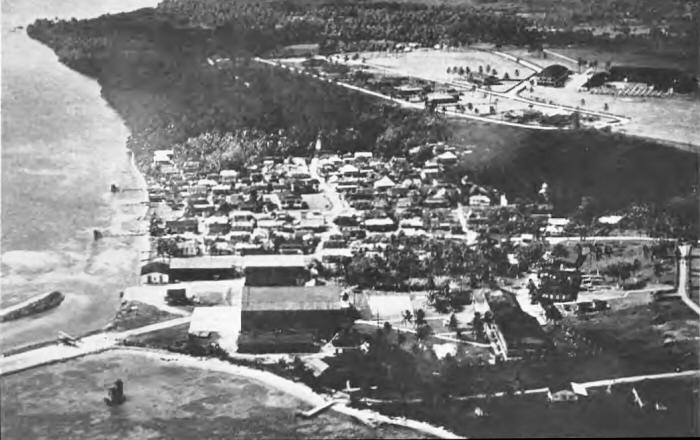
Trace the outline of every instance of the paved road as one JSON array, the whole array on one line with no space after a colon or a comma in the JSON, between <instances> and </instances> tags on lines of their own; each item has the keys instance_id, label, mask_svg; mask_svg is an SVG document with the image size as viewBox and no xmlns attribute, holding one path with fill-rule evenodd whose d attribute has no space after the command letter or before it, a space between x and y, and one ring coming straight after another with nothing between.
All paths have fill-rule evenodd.
<instances>
[{"instance_id":1,"label":"paved road","mask_svg":"<svg viewBox=\"0 0 700 440\"><path fill-rule=\"evenodd\" d=\"M509 126L529 129L550 131L551 130L560 130L560 128L551 126L544 126L524 124L470 114L452 111L446 111L445 114L450 116ZM389 96L363 88L346 83L323 78L317 75L309 75L322 81L331 82L343 87L383 99L394 102L406 108L412 108L424 111L425 107L422 103L419 104L393 98ZM258 58L254 58L255 61L273 66L278 67L275 61ZM298 71L300 70L289 66L282 65L281 67L290 70ZM464 88L464 84L451 83L447 83L459 87ZM498 95L496 92L492 92L481 89L477 89L480 91L493 94ZM523 97L516 100L526 101ZM516 98L505 96L507 98L514 99ZM547 104L537 103L539 105L545 105Z\"/></svg>"},{"instance_id":2,"label":"paved road","mask_svg":"<svg viewBox=\"0 0 700 440\"><path fill-rule=\"evenodd\" d=\"M691 284L688 279L689 275L689 267L690 263L689 260L691 251L691 247L688 245L683 245L680 250L682 255L686 256L680 259L680 263L678 271L679 272L678 287L679 285L678 292L684 303L700 316L700 305L699 305L689 297L688 287Z\"/></svg>"},{"instance_id":3,"label":"paved road","mask_svg":"<svg viewBox=\"0 0 700 440\"><path fill-rule=\"evenodd\" d=\"M432 334L434 338L449 342L463 343L474 346L485 348L491 347L491 344L487 344L466 340L459 339L441 334ZM379 323L377 321L365 320L356 320L355 322L359 324L364 324L379 327L377 328L382 328L384 324L383 321ZM417 333L415 329L408 327L395 325L394 328L400 331L415 334Z\"/></svg>"},{"instance_id":4,"label":"paved road","mask_svg":"<svg viewBox=\"0 0 700 440\"><path fill-rule=\"evenodd\" d=\"M71 346L59 343L0 358L0 376L19 372L27 369L75 358L107 350L115 346L121 341L128 337L147 333L187 323L191 320L189 316L187 316L121 332L107 332L88 336L77 341L77 346Z\"/></svg>"},{"instance_id":5,"label":"paved road","mask_svg":"<svg viewBox=\"0 0 700 440\"><path fill-rule=\"evenodd\" d=\"M584 389L604 387L628 383L634 383L647 380L674 379L678 378L700 376L700 370L687 370L689 371L643 375L608 379L579 383L577 385ZM517 391L513 393L503 391L489 394L484 393L465 396L453 396L450 400L460 401L484 399L498 397L504 397L513 394L517 395L546 394L552 390L548 387L539 388ZM367 398L363 400L369 403L395 403L404 401L376 399ZM424 399L417 398L406 400L405 403L421 403Z\"/></svg>"},{"instance_id":6,"label":"paved road","mask_svg":"<svg viewBox=\"0 0 700 440\"><path fill-rule=\"evenodd\" d=\"M504 360L508 360L508 349L504 337L496 323L484 323L484 329L487 337L490 343L495 356ZM485 297L486 289L478 289L474 291L474 308L475 312L479 312L483 318L486 313L491 311L490 307Z\"/></svg>"},{"instance_id":7,"label":"paved road","mask_svg":"<svg viewBox=\"0 0 700 440\"><path fill-rule=\"evenodd\" d=\"M669 241L675 241L675 239L644 236L583 236L585 237L577 236L572 236L556 237L550 236L543 239L552 244L569 241L582 242L596 242L619 241L641 241L646 242Z\"/></svg>"}]
</instances>

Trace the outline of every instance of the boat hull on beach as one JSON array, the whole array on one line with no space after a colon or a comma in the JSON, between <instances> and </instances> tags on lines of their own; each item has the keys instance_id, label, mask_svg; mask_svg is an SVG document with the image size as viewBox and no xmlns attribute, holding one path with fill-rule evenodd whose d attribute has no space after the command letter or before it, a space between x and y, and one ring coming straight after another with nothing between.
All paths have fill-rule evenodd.
<instances>
[{"instance_id":1,"label":"boat hull on beach","mask_svg":"<svg viewBox=\"0 0 700 440\"><path fill-rule=\"evenodd\" d=\"M18 304L0 310L0 322L11 321L35 314L41 313L59 306L66 297L61 292L57 291L53 291L48 293L37 295L26 300Z\"/></svg>"}]
</instances>

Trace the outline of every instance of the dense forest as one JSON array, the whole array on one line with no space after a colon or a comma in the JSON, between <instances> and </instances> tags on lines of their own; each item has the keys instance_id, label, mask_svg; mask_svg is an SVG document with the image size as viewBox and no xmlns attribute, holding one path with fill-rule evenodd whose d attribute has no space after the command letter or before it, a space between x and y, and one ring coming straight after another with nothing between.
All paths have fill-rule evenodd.
<instances>
[{"instance_id":1,"label":"dense forest","mask_svg":"<svg viewBox=\"0 0 700 440\"><path fill-rule=\"evenodd\" d=\"M252 29L255 37L269 43L273 42L279 45L307 42L320 43L323 50L327 51L389 48L394 41L412 41L431 46L439 43L457 45L478 41L527 45L536 42L538 33L528 28L528 22L511 14L499 14L469 8L440 5L429 6L417 3L369 2L226 2L218 0L163 0L157 9L183 25L224 29L231 33Z\"/></svg>"},{"instance_id":2,"label":"dense forest","mask_svg":"<svg viewBox=\"0 0 700 440\"><path fill-rule=\"evenodd\" d=\"M320 132L323 142L340 151L381 149L387 155L403 153L406 149L427 142L447 139L446 123L437 116L408 111L370 97L319 81L312 81L291 73L252 61L244 44L226 47L227 39L216 32L177 29L147 9L128 14L101 17L97 19L65 22L39 21L27 29L31 36L54 48L62 62L79 71L97 78L103 88L103 95L123 116L132 131L130 147L139 152L168 147L208 131L232 132L242 129L258 130L277 142L283 154L306 155ZM222 67L211 66L206 60L212 54L226 54L231 61Z\"/></svg>"},{"instance_id":3,"label":"dense forest","mask_svg":"<svg viewBox=\"0 0 700 440\"><path fill-rule=\"evenodd\" d=\"M667 213L671 203L675 223L686 224L697 230L697 210L691 213L692 199L696 199L698 160L697 155L638 140L593 131L539 132L450 120L438 115L402 109L392 104L324 82L316 81L253 61L252 56L280 44L298 42L306 38L291 31L297 25L260 27L259 20L276 21L267 15L280 11L292 18L296 6L202 0L186 4L219 4L249 12L238 14L237 23L208 28L185 26L161 10L181 3L169 0L159 7L87 20L58 21L40 20L27 28L29 35L52 48L63 63L100 81L103 96L122 116L133 134L127 143L146 162L150 150L173 147L207 133L218 133L256 146L229 153L235 162L273 149L284 155L307 155L319 133L326 150L346 151L369 150L386 157L407 152L409 148L429 142L443 141L476 146L475 154L466 156L450 173L456 183L466 174L481 183L503 189L511 200L533 198L542 182L550 184L557 213L566 214L578 210L585 196L598 213L624 209L632 204ZM359 17L377 16L389 20L398 8L389 3L374 3L371 10L355 6L321 7L337 21L349 24ZM467 38L491 38L478 26L463 34ZM402 8L400 14L424 11L424 6ZM344 38L365 38L347 29L340 31ZM502 26L522 26L508 17ZM210 63L211 57L223 57L226 62ZM279 37L266 40L267 32L279 33ZM457 26L461 19L442 17ZM320 24L326 33L333 20ZM489 155L480 155L481 149L495 151ZM299 32L317 28L301 26Z\"/></svg>"}]
</instances>

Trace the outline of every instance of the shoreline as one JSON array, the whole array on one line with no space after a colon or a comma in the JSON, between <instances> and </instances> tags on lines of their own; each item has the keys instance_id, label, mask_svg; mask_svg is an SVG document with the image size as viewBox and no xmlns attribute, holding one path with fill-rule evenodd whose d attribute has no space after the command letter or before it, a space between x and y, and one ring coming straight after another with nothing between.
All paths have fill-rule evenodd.
<instances>
[{"instance_id":1,"label":"shoreline","mask_svg":"<svg viewBox=\"0 0 700 440\"><path fill-rule=\"evenodd\" d=\"M275 388L313 406L319 406L333 399L329 396L318 394L305 384L287 379L270 372L230 363L218 359L208 358L196 358L191 356L160 350L132 347L120 347L111 348L109 351L136 354L167 362L175 362L178 366L203 369L234 375L259 382L267 386ZM393 418L371 410L353 408L343 403L335 403L330 409L344 415L349 416L363 423L377 422L409 429L439 438L452 439L465 438L443 428L415 420L402 418Z\"/></svg>"},{"instance_id":2,"label":"shoreline","mask_svg":"<svg viewBox=\"0 0 700 440\"><path fill-rule=\"evenodd\" d=\"M228 374L257 382L267 387L273 388L300 400L313 407L318 407L333 401L338 402L330 406L333 411L350 417L358 422L371 427L376 427L382 424L408 429L423 434L442 439L459 439L464 438L444 428L416 420L404 418L391 417L374 410L353 408L329 395L315 392L306 384L288 379L268 371L225 361L215 358L194 357L186 354L175 353L160 349L133 347L118 345L114 345L100 348L91 352L77 353L71 356L42 363L8 373L13 374L79 359L84 359L91 356L109 352L114 353L137 355L165 362L174 362L178 367L187 368L194 368ZM5 375L0 372L0 376Z\"/></svg>"},{"instance_id":3,"label":"shoreline","mask_svg":"<svg viewBox=\"0 0 700 440\"><path fill-rule=\"evenodd\" d=\"M143 263L143 255L151 253L151 243L148 231L149 224L148 215L151 209L148 203L147 181L145 175L139 168L135 159L135 153L125 145L125 152L129 157L128 171L132 174L131 178L134 182L134 186L138 188L138 192L143 194L142 200L137 203L144 203L144 210L133 215L139 231L143 230L145 234L135 235L129 248L136 253L136 265L132 268L139 278L138 284L140 284L140 270ZM56 343L56 337L30 341L26 343L9 346L0 351L0 356L9 356ZM122 300L120 299L109 320L95 328L72 335L78 339L104 332L113 322L116 315L122 307ZM43 311L18 318L17 322L44 313ZM118 204L112 204L114 218L120 208ZM121 297L121 289L112 293ZM13 304L0 310L12 309ZM100 239L110 239L109 234ZM43 319L39 316L35 319ZM122 289L130 286L125 285ZM116 112L116 109L112 108Z\"/></svg>"}]
</instances>

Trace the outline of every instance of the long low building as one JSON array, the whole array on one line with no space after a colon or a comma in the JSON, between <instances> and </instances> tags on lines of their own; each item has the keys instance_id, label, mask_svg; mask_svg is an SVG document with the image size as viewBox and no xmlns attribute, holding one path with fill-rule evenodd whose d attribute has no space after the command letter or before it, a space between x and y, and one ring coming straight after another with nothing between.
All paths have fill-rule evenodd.
<instances>
[{"instance_id":1,"label":"long low building","mask_svg":"<svg viewBox=\"0 0 700 440\"><path fill-rule=\"evenodd\" d=\"M170 259L168 272L170 282L187 281L230 279L240 276L240 272L235 269L239 257L231 256L204 256L202 257L180 258L174 258Z\"/></svg>"},{"instance_id":2,"label":"long low building","mask_svg":"<svg viewBox=\"0 0 700 440\"><path fill-rule=\"evenodd\" d=\"M354 308L342 298L342 289L338 286L285 286L259 287L245 286L243 289L241 311L241 335L238 346L240 352L313 352L318 350L322 344L322 340L329 340L338 328L350 325L357 316Z\"/></svg>"},{"instance_id":3,"label":"long low building","mask_svg":"<svg viewBox=\"0 0 700 440\"><path fill-rule=\"evenodd\" d=\"M301 255L289 255L272 254L268 255L254 255L246 256L241 260L240 265L246 278L246 286L300 286L305 284L310 278L308 267L308 257Z\"/></svg>"}]
</instances>

